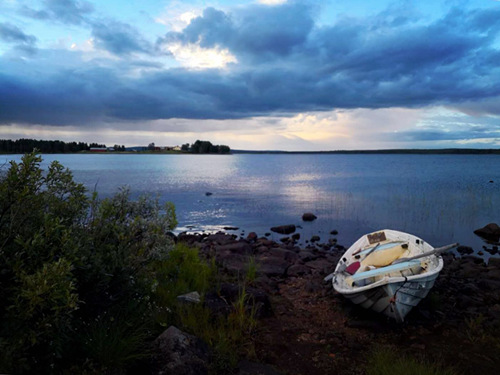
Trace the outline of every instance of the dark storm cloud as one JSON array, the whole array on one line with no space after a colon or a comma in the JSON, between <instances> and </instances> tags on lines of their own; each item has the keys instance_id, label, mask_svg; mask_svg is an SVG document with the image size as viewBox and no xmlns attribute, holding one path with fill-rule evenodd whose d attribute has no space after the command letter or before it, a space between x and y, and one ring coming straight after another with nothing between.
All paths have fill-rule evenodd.
<instances>
[{"instance_id":1,"label":"dark storm cloud","mask_svg":"<svg viewBox=\"0 0 500 375\"><path fill-rule=\"evenodd\" d=\"M229 48L233 53L249 56L262 60L271 56L285 56L290 54L294 48L303 46L314 25L311 6L299 3L290 3L278 7L256 6L248 7L244 10L231 15L212 8L205 9L202 16L196 18L181 32L171 32L157 42L161 45L174 42L195 43L199 40L202 47L211 48L217 45L222 45Z\"/></svg>"},{"instance_id":2,"label":"dark storm cloud","mask_svg":"<svg viewBox=\"0 0 500 375\"><path fill-rule=\"evenodd\" d=\"M94 22L92 25L92 34L96 47L110 52L117 55L126 55L135 52L149 53L152 49L151 44L141 37L139 32L136 29L129 25L124 23L111 20L100 22Z\"/></svg>"},{"instance_id":3,"label":"dark storm cloud","mask_svg":"<svg viewBox=\"0 0 500 375\"><path fill-rule=\"evenodd\" d=\"M22 14L29 17L41 20L48 19L70 24L81 24L85 22L88 15L94 11L93 6L89 2L76 0L44 0L44 9L39 10L24 6L21 10Z\"/></svg>"},{"instance_id":4,"label":"dark storm cloud","mask_svg":"<svg viewBox=\"0 0 500 375\"><path fill-rule=\"evenodd\" d=\"M265 8L261 10L262 17L254 17L255 9L248 18L227 15L212 9L208 10L180 33L170 33L159 43L168 43L174 40L189 43L201 40L202 45L227 47L243 62L246 55L252 55L251 63L259 62L240 75L247 84L245 94L258 95L261 100L242 101L241 105L259 102L263 111L272 110L294 111L311 109L368 107L373 108L397 106L419 106L431 104L456 103L467 100L487 98L498 94L500 90L498 79L498 50L493 46L500 27L500 10L481 10L469 12L453 10L444 18L426 25L411 20L406 12L400 17L394 12L360 20L345 18L330 27L312 28L312 9L300 4L292 4L285 7ZM265 46L278 45L285 41L284 46L273 55ZM273 32L275 29L284 32L288 37ZM263 24L272 24L270 32Z\"/></svg>"},{"instance_id":5,"label":"dark storm cloud","mask_svg":"<svg viewBox=\"0 0 500 375\"><path fill-rule=\"evenodd\" d=\"M109 84L119 87L118 82L113 82L113 78L105 71L95 71L90 73L76 75L72 72L62 72L47 79L25 79L18 77L11 77L0 74L0 115L3 123L11 123L18 122L38 124L67 125L74 124L77 118L81 118L81 123L87 123L92 120L102 118L104 112L103 101L109 93L105 91Z\"/></svg>"},{"instance_id":6,"label":"dark storm cloud","mask_svg":"<svg viewBox=\"0 0 500 375\"><path fill-rule=\"evenodd\" d=\"M417 107L432 105L465 106L483 114L492 113L490 108L499 108L500 86L499 51L495 45L500 29L500 10L495 8L471 11L453 10L440 19L425 23L408 12L396 10L361 19L341 17L331 26L314 26L315 8L299 1L274 7L254 6L238 9L231 13L209 8L180 32L168 34L158 40L157 46L165 48L171 43L186 45L199 43L204 48L227 48L239 61L226 70L146 69L140 74L129 74L121 61L114 68L98 69L90 62L78 69L43 75L44 79L33 80L20 76L0 75L0 123L23 122L27 123L64 124L90 123L94 120L143 120L178 118L207 119L228 119L349 108ZM93 22L92 28L96 46L120 55L149 51L151 47L131 26L115 22L105 23ZM132 71L134 63L130 62L128 70Z\"/></svg>"}]
</instances>

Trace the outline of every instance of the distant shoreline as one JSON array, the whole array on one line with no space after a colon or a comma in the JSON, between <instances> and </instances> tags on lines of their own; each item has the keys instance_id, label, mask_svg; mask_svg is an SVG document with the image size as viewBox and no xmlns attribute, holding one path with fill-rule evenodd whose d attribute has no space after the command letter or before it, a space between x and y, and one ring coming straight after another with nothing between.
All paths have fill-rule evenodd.
<instances>
[{"instance_id":1,"label":"distant shoreline","mask_svg":"<svg viewBox=\"0 0 500 375\"><path fill-rule=\"evenodd\" d=\"M391 149L369 150L343 150L321 151L277 151L267 150L263 151L243 150L231 150L231 154L500 154L500 149L465 149L448 148L444 149Z\"/></svg>"},{"instance_id":2,"label":"distant shoreline","mask_svg":"<svg viewBox=\"0 0 500 375\"><path fill-rule=\"evenodd\" d=\"M243 154L282 154L293 155L297 154L301 155L328 154L442 154L453 155L468 154L489 155L491 154L500 155L500 149L465 149L447 148L445 149L391 149L369 150L342 150L320 151L293 151L271 150L233 150L229 153L194 153L179 151L116 151L98 152L88 151L68 152L64 153L58 152L51 153L41 152L41 154L81 154L90 155L88 154L103 155L117 154L138 155L144 154L155 155L220 155ZM20 153L8 153L0 152L0 155L14 155Z\"/></svg>"}]
</instances>

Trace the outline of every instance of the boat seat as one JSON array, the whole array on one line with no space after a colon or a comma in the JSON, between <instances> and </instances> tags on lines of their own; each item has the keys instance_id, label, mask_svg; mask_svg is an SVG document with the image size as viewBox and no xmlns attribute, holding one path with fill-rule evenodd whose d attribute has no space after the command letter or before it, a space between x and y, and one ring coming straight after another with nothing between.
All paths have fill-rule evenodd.
<instances>
[{"instance_id":1,"label":"boat seat","mask_svg":"<svg viewBox=\"0 0 500 375\"><path fill-rule=\"evenodd\" d=\"M421 265L421 261L417 259L408 261L387 266L374 269L358 273L356 273L350 277L353 282L373 277L380 276L384 276L391 273L405 270L413 268Z\"/></svg>"},{"instance_id":2,"label":"boat seat","mask_svg":"<svg viewBox=\"0 0 500 375\"><path fill-rule=\"evenodd\" d=\"M408 242L402 241L390 241L392 242L382 243L375 249L374 253L384 250L389 249L393 247L405 244L408 244ZM356 254L357 255L364 255L372 250L375 246L371 246L365 249L364 249Z\"/></svg>"},{"instance_id":3,"label":"boat seat","mask_svg":"<svg viewBox=\"0 0 500 375\"><path fill-rule=\"evenodd\" d=\"M381 250L378 249L378 248L361 261L361 269L364 269L369 266L378 267L383 267L387 266L391 264L397 259L403 256L408 251L408 247L407 243L397 243L390 247L387 247Z\"/></svg>"}]
</instances>

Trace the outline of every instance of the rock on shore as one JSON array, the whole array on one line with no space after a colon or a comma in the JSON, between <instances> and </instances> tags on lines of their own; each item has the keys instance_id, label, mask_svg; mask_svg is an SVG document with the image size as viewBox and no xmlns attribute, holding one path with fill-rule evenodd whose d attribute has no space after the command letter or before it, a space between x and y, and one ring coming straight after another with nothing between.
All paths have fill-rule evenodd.
<instances>
[{"instance_id":1,"label":"rock on shore","mask_svg":"<svg viewBox=\"0 0 500 375\"><path fill-rule=\"evenodd\" d=\"M305 250L294 245L294 241L289 239L281 243L274 242L264 237L259 238L253 235L246 238L237 239L233 236L220 232L215 234L181 235L179 240L199 248L202 254L213 257L219 265L226 272L236 274L246 271L251 259L256 263L257 276L261 278L284 278L288 276L296 276L315 273L324 273L334 269L341 254L338 250L332 250L330 245L326 249L321 246L311 246Z\"/></svg>"},{"instance_id":2,"label":"rock on shore","mask_svg":"<svg viewBox=\"0 0 500 375\"><path fill-rule=\"evenodd\" d=\"M208 374L209 356L209 352L207 347L201 340L194 336L180 330L174 326L171 326L156 339L154 343L154 351L153 360L155 371L152 373L160 375L203 375Z\"/></svg>"},{"instance_id":3,"label":"rock on shore","mask_svg":"<svg viewBox=\"0 0 500 375\"><path fill-rule=\"evenodd\" d=\"M296 230L296 226L292 224L288 225L284 225L273 227L272 226L271 231L281 234L290 234L295 232Z\"/></svg>"},{"instance_id":4,"label":"rock on shore","mask_svg":"<svg viewBox=\"0 0 500 375\"><path fill-rule=\"evenodd\" d=\"M313 221L318 218L317 217L317 216L312 213L304 213L302 216L302 220L305 221Z\"/></svg>"},{"instance_id":5,"label":"rock on shore","mask_svg":"<svg viewBox=\"0 0 500 375\"><path fill-rule=\"evenodd\" d=\"M180 235L178 240L199 248L202 255L215 258L219 266L229 274L239 275L246 270L251 259L257 266L257 277L249 290L260 303L260 331L253 339L257 348L255 358L281 373L308 374L318 374L343 373L354 362L363 365L366 358L360 359L359 352L369 353L373 348L375 338L378 345L402 345L402 348L423 353L430 353L447 365L458 365L467 373L490 373L498 363L497 352L494 345L487 346L483 345L485 334L491 332L492 338L500 324L500 258L491 258L486 266L483 259L467 255L457 258L450 254L443 254L445 265L429 295L411 311L403 325L396 324L382 315L373 313L354 305L333 290L331 283L323 284L323 277L333 271L344 250L340 245L329 247L324 244L315 243L303 248L296 247L293 242L279 243L254 235L249 238L242 238L222 233L210 234ZM222 288L225 300L231 301L237 287L229 285ZM219 296L208 296L207 303L215 303L209 308L216 312L220 303ZM456 357L457 348L461 348L461 358Z\"/></svg>"},{"instance_id":6,"label":"rock on shore","mask_svg":"<svg viewBox=\"0 0 500 375\"><path fill-rule=\"evenodd\" d=\"M495 223L490 223L485 226L474 231L475 234L488 240L494 241L495 242L499 242L500 240L500 226Z\"/></svg>"}]
</instances>

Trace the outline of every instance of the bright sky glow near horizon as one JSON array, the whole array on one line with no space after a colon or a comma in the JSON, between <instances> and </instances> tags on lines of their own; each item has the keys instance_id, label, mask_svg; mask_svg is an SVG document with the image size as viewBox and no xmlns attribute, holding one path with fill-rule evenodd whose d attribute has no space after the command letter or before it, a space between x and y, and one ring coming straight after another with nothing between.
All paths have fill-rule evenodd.
<instances>
[{"instance_id":1,"label":"bright sky glow near horizon","mask_svg":"<svg viewBox=\"0 0 500 375\"><path fill-rule=\"evenodd\" d=\"M116 0L0 0L0 139L30 138L134 145L176 145L202 139L236 149L305 151L351 149L464 147L469 148L500 148L500 0L444 0L396 1L338 0L324 1L278 0L169 0L128 1Z\"/></svg>"}]
</instances>

